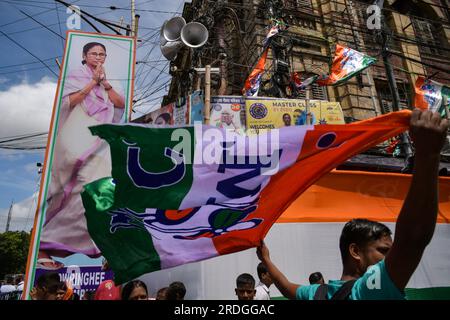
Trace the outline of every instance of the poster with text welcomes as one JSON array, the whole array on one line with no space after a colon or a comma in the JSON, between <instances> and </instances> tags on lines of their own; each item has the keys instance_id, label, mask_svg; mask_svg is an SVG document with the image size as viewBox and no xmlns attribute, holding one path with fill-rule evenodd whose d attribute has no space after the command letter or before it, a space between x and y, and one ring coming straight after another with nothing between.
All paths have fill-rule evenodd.
<instances>
[{"instance_id":1,"label":"poster with text welcomes","mask_svg":"<svg viewBox=\"0 0 450 320\"><path fill-rule=\"evenodd\" d=\"M316 100L310 100L309 105L309 112L306 112L306 100L251 97L247 97L245 106L246 110L246 118L247 132L252 134L259 133L260 130L267 130L284 127L285 126L304 125L308 124L312 125L323 124L345 124L344 118L340 103L336 102L331 102Z\"/></svg>"},{"instance_id":2,"label":"poster with text welcomes","mask_svg":"<svg viewBox=\"0 0 450 320\"><path fill-rule=\"evenodd\" d=\"M91 134L89 127L101 124L128 122L132 103L136 40L131 37L73 31L68 31L63 59L55 97L39 194L37 210L31 240L26 273L24 297L28 299L36 277L35 272L37 268L56 271L64 267L62 260L70 256L79 254L93 259L100 257L101 253L91 238L87 229L84 209L80 195L84 185L104 177L111 176L111 159L109 146L106 142Z\"/></svg>"},{"instance_id":3,"label":"poster with text welcomes","mask_svg":"<svg viewBox=\"0 0 450 320\"><path fill-rule=\"evenodd\" d=\"M227 129L237 133L242 134L245 132L245 126L242 120L245 107L244 98L239 96L213 96L211 100L210 125L217 126L217 127Z\"/></svg>"}]
</instances>

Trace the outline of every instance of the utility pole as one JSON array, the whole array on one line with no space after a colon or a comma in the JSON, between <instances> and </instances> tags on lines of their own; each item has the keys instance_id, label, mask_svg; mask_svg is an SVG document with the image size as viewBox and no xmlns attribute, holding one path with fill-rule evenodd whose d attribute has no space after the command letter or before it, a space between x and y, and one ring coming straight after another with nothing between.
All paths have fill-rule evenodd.
<instances>
[{"instance_id":1,"label":"utility pole","mask_svg":"<svg viewBox=\"0 0 450 320\"><path fill-rule=\"evenodd\" d=\"M385 20L384 14L382 10L384 8L380 8L381 10L381 33L382 55L388 81L393 101L392 105L392 109L394 112L400 110L400 98L392 66L389 62L390 53L389 48L389 35L391 31ZM411 172L412 168L412 162L413 152L410 143L409 139L406 133L402 133L400 136L401 145L405 156L405 166L402 170L402 172Z\"/></svg>"},{"instance_id":2,"label":"utility pole","mask_svg":"<svg viewBox=\"0 0 450 320\"><path fill-rule=\"evenodd\" d=\"M135 36L134 32L135 30L135 0L131 0L131 36Z\"/></svg>"},{"instance_id":3,"label":"utility pole","mask_svg":"<svg viewBox=\"0 0 450 320\"><path fill-rule=\"evenodd\" d=\"M220 74L220 68L212 68L212 64L213 65L221 59L218 59L213 62L205 66L205 68L194 68L194 69L199 77L202 74L204 74L205 80L205 93L204 116L204 122L207 126L209 123L210 117L211 95L211 74Z\"/></svg>"},{"instance_id":4,"label":"utility pole","mask_svg":"<svg viewBox=\"0 0 450 320\"><path fill-rule=\"evenodd\" d=\"M8 232L9 231L10 223L12 215L12 212L13 202L12 200L9 210L7 219L6 230L4 231Z\"/></svg>"},{"instance_id":5,"label":"utility pole","mask_svg":"<svg viewBox=\"0 0 450 320\"><path fill-rule=\"evenodd\" d=\"M209 126L210 118L210 112L211 92L211 64L210 66L209 64L205 66L205 96L204 117L204 123Z\"/></svg>"},{"instance_id":6,"label":"utility pole","mask_svg":"<svg viewBox=\"0 0 450 320\"><path fill-rule=\"evenodd\" d=\"M310 113L310 102L311 90L311 86L307 86L306 89L306 98L305 103L306 121L305 125L310 125L311 123L309 115Z\"/></svg>"}]
</instances>

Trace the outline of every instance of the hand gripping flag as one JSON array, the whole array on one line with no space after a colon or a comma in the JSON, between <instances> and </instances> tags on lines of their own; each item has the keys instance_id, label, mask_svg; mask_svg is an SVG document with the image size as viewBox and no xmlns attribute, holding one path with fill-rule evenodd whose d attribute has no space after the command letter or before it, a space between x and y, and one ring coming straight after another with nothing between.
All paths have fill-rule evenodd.
<instances>
[{"instance_id":1,"label":"hand gripping flag","mask_svg":"<svg viewBox=\"0 0 450 320\"><path fill-rule=\"evenodd\" d=\"M248 96L257 96L259 89L267 58L269 47L267 47L264 51L257 64L245 82L244 88L243 91L243 95Z\"/></svg>"},{"instance_id":2,"label":"hand gripping flag","mask_svg":"<svg viewBox=\"0 0 450 320\"><path fill-rule=\"evenodd\" d=\"M434 112L439 112L445 116L445 110L442 109L443 96L448 96L448 101L447 108L450 108L450 89L442 84L423 77L418 77L415 84L415 107L426 110L428 109Z\"/></svg>"},{"instance_id":3,"label":"hand gripping flag","mask_svg":"<svg viewBox=\"0 0 450 320\"><path fill-rule=\"evenodd\" d=\"M382 141L399 134L408 128L410 111L404 110L361 122L345 125L294 126L250 136L231 135L225 130L208 126L173 128L153 128L137 125L103 125L91 127L91 132L110 143L112 159L112 178L103 178L85 186L82 196L89 233L94 241L108 261L115 274L115 281L120 284L146 273L244 250L259 245L273 224L297 197L322 176L350 157Z\"/></svg>"},{"instance_id":4,"label":"hand gripping flag","mask_svg":"<svg viewBox=\"0 0 450 320\"><path fill-rule=\"evenodd\" d=\"M372 64L376 62L376 59L359 52L350 48L342 46L337 43L336 48L335 56L333 61L330 75L324 79L317 80L318 85L336 85L346 81L352 77L356 75L368 67Z\"/></svg>"}]
</instances>

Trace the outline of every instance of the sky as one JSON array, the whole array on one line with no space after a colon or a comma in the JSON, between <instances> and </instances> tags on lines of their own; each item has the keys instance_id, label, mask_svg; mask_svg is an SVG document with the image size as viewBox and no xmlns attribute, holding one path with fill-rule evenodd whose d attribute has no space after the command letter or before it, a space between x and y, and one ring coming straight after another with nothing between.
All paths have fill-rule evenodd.
<instances>
[{"instance_id":1,"label":"sky","mask_svg":"<svg viewBox=\"0 0 450 320\"><path fill-rule=\"evenodd\" d=\"M67 13L66 7L51 0L0 0L0 67L0 142L16 136L48 132L59 70L55 58L62 60L65 34L68 29L67 21L73 12ZM168 73L168 62L163 58L159 49L159 31L164 21L176 15L181 15L184 3L191 1L177 0L136 0L136 9L140 17L138 39L143 41L138 41L135 90L135 99L139 99L132 117L137 117L159 107L162 96L167 92L170 77ZM10 230L21 230L30 231L33 222L40 180L37 164L44 162L44 149L27 151L0 149L0 233L5 230L9 206L13 203ZM66 2L76 4L83 10L99 18L116 23L123 17L125 22L129 23L131 16L129 0L92 1L86 0L74 0ZM33 147L46 147L46 136L38 136L27 144ZM81 31L94 31L86 22L81 21ZM112 31L95 22L95 24L103 33L112 33ZM109 6L115 6L117 10L112 10Z\"/></svg>"}]
</instances>

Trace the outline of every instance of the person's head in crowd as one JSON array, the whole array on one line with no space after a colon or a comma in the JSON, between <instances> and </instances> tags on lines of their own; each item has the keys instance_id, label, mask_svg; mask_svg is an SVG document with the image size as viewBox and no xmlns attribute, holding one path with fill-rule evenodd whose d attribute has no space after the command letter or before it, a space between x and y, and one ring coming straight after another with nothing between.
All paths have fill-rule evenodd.
<instances>
[{"instance_id":1,"label":"person's head in crowd","mask_svg":"<svg viewBox=\"0 0 450 320\"><path fill-rule=\"evenodd\" d=\"M260 262L257 267L257 270L258 278L261 280L259 281L268 287L270 287L273 283L273 281L268 271L266 266L261 262Z\"/></svg>"},{"instance_id":2,"label":"person's head in crowd","mask_svg":"<svg viewBox=\"0 0 450 320\"><path fill-rule=\"evenodd\" d=\"M345 269L350 270L360 276L364 274L369 266L373 265L384 259L386 255L392 246L391 231L387 226L381 223L364 219L353 219L345 224L341 234L339 244L343 265Z\"/></svg>"},{"instance_id":3,"label":"person's head in crowd","mask_svg":"<svg viewBox=\"0 0 450 320\"><path fill-rule=\"evenodd\" d=\"M284 113L286 114L283 114L282 119L284 123L285 126L291 126L291 117L288 113Z\"/></svg>"},{"instance_id":4,"label":"person's head in crowd","mask_svg":"<svg viewBox=\"0 0 450 320\"><path fill-rule=\"evenodd\" d=\"M156 300L167 300L167 293L169 288L168 287L164 287L160 289L159 289L156 296Z\"/></svg>"},{"instance_id":5,"label":"person's head in crowd","mask_svg":"<svg viewBox=\"0 0 450 320\"><path fill-rule=\"evenodd\" d=\"M322 272L315 272L311 274L310 273L309 279L309 283L312 284L325 284L325 282L322 274L320 273Z\"/></svg>"},{"instance_id":6,"label":"person's head in crowd","mask_svg":"<svg viewBox=\"0 0 450 320\"><path fill-rule=\"evenodd\" d=\"M96 291L85 291L83 295L81 300L94 300L95 292Z\"/></svg>"},{"instance_id":7,"label":"person's head in crowd","mask_svg":"<svg viewBox=\"0 0 450 320\"><path fill-rule=\"evenodd\" d=\"M12 275L8 275L6 278L6 284L9 285L14 285L14 277Z\"/></svg>"},{"instance_id":8,"label":"person's head in crowd","mask_svg":"<svg viewBox=\"0 0 450 320\"><path fill-rule=\"evenodd\" d=\"M184 300L184 298L186 293L186 289L185 285L181 282L177 281L172 283L169 286L166 294L167 300Z\"/></svg>"},{"instance_id":9,"label":"person's head in crowd","mask_svg":"<svg viewBox=\"0 0 450 320\"><path fill-rule=\"evenodd\" d=\"M36 285L30 294L33 300L57 300L58 296L58 290L61 289L61 283L60 278L58 273L52 272L42 274L36 281Z\"/></svg>"},{"instance_id":10,"label":"person's head in crowd","mask_svg":"<svg viewBox=\"0 0 450 320\"><path fill-rule=\"evenodd\" d=\"M255 296L256 292L255 287L255 280L252 275L251 275L247 273L242 273L244 274L239 275L236 280L236 287L235 292L238 298L238 300L253 300Z\"/></svg>"},{"instance_id":11,"label":"person's head in crowd","mask_svg":"<svg viewBox=\"0 0 450 320\"><path fill-rule=\"evenodd\" d=\"M148 294L147 287L145 283L139 280L134 280L130 282L129 282L123 287L122 292L122 300L148 300Z\"/></svg>"}]
</instances>

